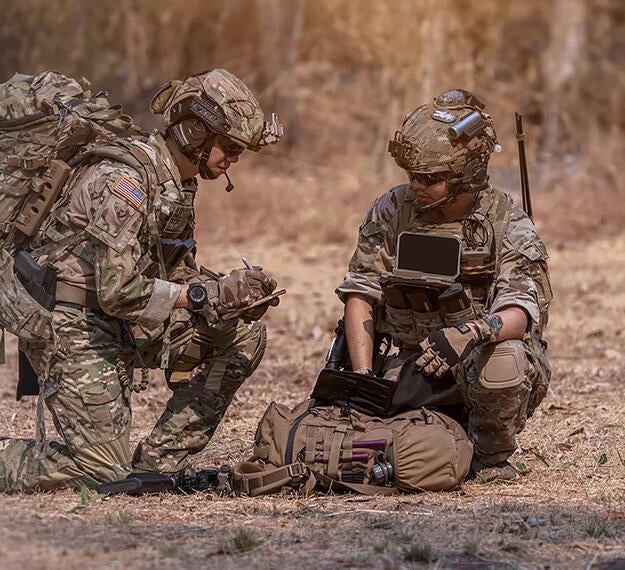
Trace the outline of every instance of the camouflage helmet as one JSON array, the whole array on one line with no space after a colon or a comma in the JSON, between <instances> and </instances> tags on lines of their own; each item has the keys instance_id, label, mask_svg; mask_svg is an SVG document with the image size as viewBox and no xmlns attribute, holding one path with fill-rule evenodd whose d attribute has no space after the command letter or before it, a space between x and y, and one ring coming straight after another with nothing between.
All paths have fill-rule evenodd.
<instances>
[{"instance_id":1,"label":"camouflage helmet","mask_svg":"<svg viewBox=\"0 0 625 570\"><path fill-rule=\"evenodd\" d=\"M432 104L419 106L406 116L400 129L396 132L393 140L389 141L388 150L401 168L409 171L421 173L440 173L449 172L451 176L463 175L466 165L473 161L485 167L492 152L500 149L497 140L492 120L489 115L483 112L484 103L468 91L459 89L447 90L435 99Z\"/></svg>"},{"instance_id":2,"label":"camouflage helmet","mask_svg":"<svg viewBox=\"0 0 625 570\"><path fill-rule=\"evenodd\" d=\"M173 80L162 87L153 98L150 105L151 111L156 114L163 114L166 125L171 127L181 122L186 117L193 116L196 120L200 119L208 128L210 133L224 136L248 150L258 151L263 146L277 142L283 134L283 129L274 113L271 122L266 122L260 105L248 87L237 77L222 68L215 70L189 75L183 81Z\"/></svg>"}]
</instances>

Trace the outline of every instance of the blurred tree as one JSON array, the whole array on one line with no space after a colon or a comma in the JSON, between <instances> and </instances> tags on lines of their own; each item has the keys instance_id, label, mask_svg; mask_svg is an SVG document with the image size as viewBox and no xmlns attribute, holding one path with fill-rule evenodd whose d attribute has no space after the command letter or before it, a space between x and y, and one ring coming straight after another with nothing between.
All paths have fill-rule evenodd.
<instances>
[{"instance_id":1,"label":"blurred tree","mask_svg":"<svg viewBox=\"0 0 625 570\"><path fill-rule=\"evenodd\" d=\"M100 0L93 4L78 0L2 0L3 16L0 26L0 78L7 78L16 71L33 73L52 68L74 75L85 75L99 88L108 88L114 101L123 102L135 113L145 108L150 94L166 80L213 67L226 67L242 77L256 91L267 109L276 108L289 124L289 144L271 151L318 163L358 154L375 173L387 169L386 142L408 110L450 87L466 87L485 97L499 127L498 132L505 146L513 147L512 111L522 110L532 137L549 154L580 152L607 129L619 137L625 120L622 103L625 86L625 3L620 0L480 0L227 0L181 0L175 4L165 0Z\"/></svg>"}]
</instances>

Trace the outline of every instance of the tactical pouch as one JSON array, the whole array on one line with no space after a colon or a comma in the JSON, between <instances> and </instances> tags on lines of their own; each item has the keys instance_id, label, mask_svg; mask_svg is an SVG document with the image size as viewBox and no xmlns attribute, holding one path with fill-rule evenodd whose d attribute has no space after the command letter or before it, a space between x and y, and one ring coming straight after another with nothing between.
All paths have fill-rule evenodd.
<instances>
[{"instance_id":1,"label":"tactical pouch","mask_svg":"<svg viewBox=\"0 0 625 570\"><path fill-rule=\"evenodd\" d=\"M424 406L456 405L460 403L455 381L449 378L436 378L424 375L421 370L415 369L415 360L420 356L420 351L406 360L396 380L353 372L325 369L320 372L310 397L321 405L335 405L347 410L353 410L366 414L383 418L389 418L406 411L420 408Z\"/></svg>"},{"instance_id":2,"label":"tactical pouch","mask_svg":"<svg viewBox=\"0 0 625 570\"><path fill-rule=\"evenodd\" d=\"M473 448L466 434L455 421L439 413L423 409L409 411L390 418L375 417L352 410L342 410L337 406L318 406L314 400L308 400L291 409L281 404L271 403L260 422L255 436L254 459L257 464L267 470L302 462L309 470L309 475L319 487L350 490L366 494L395 494L399 490L409 491L450 489L460 484L469 470Z\"/></svg>"},{"instance_id":3,"label":"tactical pouch","mask_svg":"<svg viewBox=\"0 0 625 570\"><path fill-rule=\"evenodd\" d=\"M31 342L51 339L53 334L52 329L52 312L36 301L29 293L16 274L14 264L14 257L7 251L0 248L0 326L19 337L22 341Z\"/></svg>"},{"instance_id":4,"label":"tactical pouch","mask_svg":"<svg viewBox=\"0 0 625 570\"><path fill-rule=\"evenodd\" d=\"M347 406L363 413L380 416L388 416L390 407L397 384L395 381L349 371L334 370L326 368L321 371L311 394L311 398L322 405L330 405L335 404Z\"/></svg>"},{"instance_id":5,"label":"tactical pouch","mask_svg":"<svg viewBox=\"0 0 625 570\"><path fill-rule=\"evenodd\" d=\"M188 381L195 367L208 358L213 351L213 342L211 336L211 329L206 320L199 315L183 309L175 309L171 316L172 321L170 330L168 382L175 383ZM133 332L143 367L154 369L160 368L165 326L161 326L157 330L149 331L135 328Z\"/></svg>"}]
</instances>

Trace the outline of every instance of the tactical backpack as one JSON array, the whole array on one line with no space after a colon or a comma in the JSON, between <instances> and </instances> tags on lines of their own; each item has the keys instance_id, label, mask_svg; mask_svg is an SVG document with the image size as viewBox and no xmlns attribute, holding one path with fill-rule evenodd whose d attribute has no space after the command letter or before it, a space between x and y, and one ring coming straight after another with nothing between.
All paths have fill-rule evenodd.
<instances>
[{"instance_id":1,"label":"tactical backpack","mask_svg":"<svg viewBox=\"0 0 625 570\"><path fill-rule=\"evenodd\" d=\"M103 91L92 95L87 80L78 81L56 72L48 71L35 76L16 74L7 82L0 84L0 326L27 341L52 338L51 310L54 306L54 291L55 275L53 254L49 256L45 267L41 267L29 253L30 244L58 198L73 168L79 161L80 152L94 140L115 141L122 135L141 133L130 117L122 114L121 107L111 105ZM58 257L69 244L60 244L54 255Z\"/></svg>"},{"instance_id":2,"label":"tactical backpack","mask_svg":"<svg viewBox=\"0 0 625 570\"><path fill-rule=\"evenodd\" d=\"M394 494L399 491L446 490L458 486L469 472L473 447L466 434L458 423L443 414L423 408L407 411L389 418L374 417L351 409L338 406L320 406L313 400L307 400L292 408L272 402L264 414L256 431L253 459L236 466L241 490L252 497L281 488L288 483L306 482L307 490L317 486L327 489L344 489L366 494Z\"/></svg>"}]
</instances>

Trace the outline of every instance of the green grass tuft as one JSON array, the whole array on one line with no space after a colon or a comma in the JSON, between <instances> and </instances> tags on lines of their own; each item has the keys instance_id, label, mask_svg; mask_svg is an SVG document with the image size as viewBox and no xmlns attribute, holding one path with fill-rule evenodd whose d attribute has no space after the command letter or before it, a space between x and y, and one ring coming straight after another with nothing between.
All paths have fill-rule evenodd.
<instances>
[{"instance_id":1,"label":"green grass tuft","mask_svg":"<svg viewBox=\"0 0 625 570\"><path fill-rule=\"evenodd\" d=\"M436 559L436 555L432 547L429 543L411 543L402 549L403 558L407 561L412 562L430 562Z\"/></svg>"}]
</instances>

